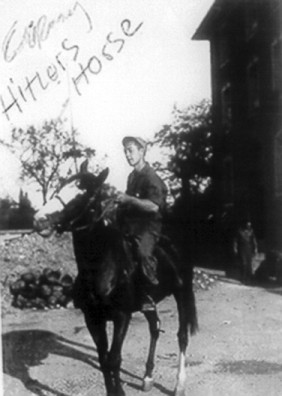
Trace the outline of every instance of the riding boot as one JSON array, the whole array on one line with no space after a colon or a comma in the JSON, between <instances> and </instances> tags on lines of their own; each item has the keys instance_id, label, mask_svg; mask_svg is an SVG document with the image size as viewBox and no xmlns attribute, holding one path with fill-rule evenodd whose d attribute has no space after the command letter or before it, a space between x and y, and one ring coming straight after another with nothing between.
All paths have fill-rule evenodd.
<instances>
[{"instance_id":1,"label":"riding boot","mask_svg":"<svg viewBox=\"0 0 282 396\"><path fill-rule=\"evenodd\" d=\"M140 264L141 264L140 268L143 280L141 282L140 298L141 304L141 312L156 312L156 304L151 296L151 292L159 283L159 282L156 276L157 266L157 260L153 257L143 256Z\"/></svg>"}]
</instances>

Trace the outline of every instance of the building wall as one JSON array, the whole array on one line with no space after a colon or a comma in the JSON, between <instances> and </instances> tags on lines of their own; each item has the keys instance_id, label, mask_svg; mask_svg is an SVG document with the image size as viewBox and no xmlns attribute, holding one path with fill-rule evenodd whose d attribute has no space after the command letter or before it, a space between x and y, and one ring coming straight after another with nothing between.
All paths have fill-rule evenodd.
<instances>
[{"instance_id":1,"label":"building wall","mask_svg":"<svg viewBox=\"0 0 282 396\"><path fill-rule=\"evenodd\" d=\"M214 112L215 154L215 171L218 194L218 216L228 212L234 225L237 219L248 216L251 220L259 237L265 239L268 247L282 249L282 120L281 116L282 102L282 81L281 77L282 65L281 41L282 37L282 2L278 0L218 0L214 4L209 16L202 24L198 33L199 38L205 37L209 39L211 44L212 88L212 96Z\"/></svg>"}]
</instances>

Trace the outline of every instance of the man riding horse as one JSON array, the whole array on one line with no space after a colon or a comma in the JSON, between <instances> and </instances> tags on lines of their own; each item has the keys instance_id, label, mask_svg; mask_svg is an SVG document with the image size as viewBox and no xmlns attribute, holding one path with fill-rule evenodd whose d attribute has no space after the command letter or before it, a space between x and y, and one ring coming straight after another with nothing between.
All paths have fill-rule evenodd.
<instances>
[{"instance_id":1,"label":"man riding horse","mask_svg":"<svg viewBox=\"0 0 282 396\"><path fill-rule=\"evenodd\" d=\"M77 263L78 275L74 286L73 295L75 306L82 310L87 327L97 348L101 370L103 374L107 396L125 396L120 376L123 344L133 312L142 310L149 324L150 340L145 372L142 382L142 389L146 391L152 389L154 383L153 378L154 360L157 343L160 333L160 320L154 305L172 294L176 302L179 321L178 331L179 361L174 396L185 396L186 362L186 352L190 336L197 331L197 316L193 286L193 267L187 260L176 261L181 275L181 279L170 257L177 257L170 241L161 234L162 213L165 203L166 189L162 181L145 161L146 144L142 139L125 138L123 142L127 160L135 168L129 177L126 193L118 196L121 233L116 223L116 210L115 199L105 199L105 181L108 175L108 169L103 170L98 176L87 171L87 162L81 165L80 172L72 176L50 200L38 210L34 218L34 228L41 235L47 237L54 231L61 233L70 231L72 235L74 252ZM106 327L109 321L113 322L112 340L110 345ZM174 281L178 278L180 286ZM156 253L158 266L154 257ZM146 293L142 292L145 287Z\"/></svg>"},{"instance_id":2,"label":"man riding horse","mask_svg":"<svg viewBox=\"0 0 282 396\"><path fill-rule=\"evenodd\" d=\"M147 311L155 310L155 304L150 295L152 288L158 284L157 273L157 261L154 255L154 250L161 236L162 224L162 214L165 208L166 203L167 189L163 181L145 159L147 145L143 139L139 137L126 136L122 141L126 158L128 162L134 169L130 174L127 181L127 188L125 193L120 193L117 198L119 205L118 215L120 227L125 237L133 237L136 243L136 250L142 282L141 293L141 311ZM175 266L170 264L174 271L176 283L181 287L181 281Z\"/></svg>"}]
</instances>

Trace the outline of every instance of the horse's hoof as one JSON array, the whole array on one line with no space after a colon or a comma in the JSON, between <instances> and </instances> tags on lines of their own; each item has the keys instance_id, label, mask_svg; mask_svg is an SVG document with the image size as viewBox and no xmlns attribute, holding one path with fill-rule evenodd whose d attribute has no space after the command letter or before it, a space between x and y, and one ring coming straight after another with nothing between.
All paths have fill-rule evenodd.
<instances>
[{"instance_id":1,"label":"horse's hoof","mask_svg":"<svg viewBox=\"0 0 282 396\"><path fill-rule=\"evenodd\" d=\"M153 378L147 377L146 376L143 380L142 389L144 392L148 392L153 388L154 382Z\"/></svg>"},{"instance_id":2,"label":"horse's hoof","mask_svg":"<svg viewBox=\"0 0 282 396\"><path fill-rule=\"evenodd\" d=\"M186 396L185 388L180 388L182 389L176 389L174 393L174 396Z\"/></svg>"},{"instance_id":3,"label":"horse's hoof","mask_svg":"<svg viewBox=\"0 0 282 396\"><path fill-rule=\"evenodd\" d=\"M123 391L119 390L118 392L113 392L107 393L107 396L126 396L125 392L122 390Z\"/></svg>"},{"instance_id":4,"label":"horse's hoof","mask_svg":"<svg viewBox=\"0 0 282 396\"><path fill-rule=\"evenodd\" d=\"M126 396L125 393L108 393L107 396Z\"/></svg>"},{"instance_id":5,"label":"horse's hoof","mask_svg":"<svg viewBox=\"0 0 282 396\"><path fill-rule=\"evenodd\" d=\"M107 394L107 396L126 396L126 394L122 387L118 387L117 389L108 391Z\"/></svg>"}]
</instances>

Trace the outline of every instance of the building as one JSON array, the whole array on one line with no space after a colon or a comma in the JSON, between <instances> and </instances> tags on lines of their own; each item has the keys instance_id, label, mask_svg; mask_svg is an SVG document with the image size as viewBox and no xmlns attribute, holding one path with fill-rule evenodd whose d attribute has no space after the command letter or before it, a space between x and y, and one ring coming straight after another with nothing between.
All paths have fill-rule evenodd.
<instances>
[{"instance_id":1,"label":"building","mask_svg":"<svg viewBox=\"0 0 282 396\"><path fill-rule=\"evenodd\" d=\"M195 33L193 40L210 40L212 85L213 119L215 142L215 177L218 200L217 214L219 219L225 213L229 213L234 224L242 217L247 217L252 221L258 237L266 242L266 249L277 249L282 251L282 80L282 2L278 0L216 0Z\"/></svg>"}]
</instances>

